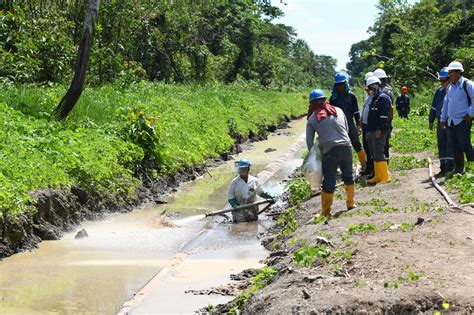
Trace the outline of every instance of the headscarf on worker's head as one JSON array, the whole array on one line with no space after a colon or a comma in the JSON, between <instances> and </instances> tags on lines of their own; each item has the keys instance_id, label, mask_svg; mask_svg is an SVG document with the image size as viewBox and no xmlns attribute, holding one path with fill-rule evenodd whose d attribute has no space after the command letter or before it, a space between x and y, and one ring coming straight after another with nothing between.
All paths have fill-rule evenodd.
<instances>
[{"instance_id":1,"label":"headscarf on worker's head","mask_svg":"<svg viewBox=\"0 0 474 315\"><path fill-rule=\"evenodd\" d=\"M350 77L347 73L341 72L338 73L336 73L334 83L331 94L330 102L335 101L339 93L336 87L337 84L344 83L345 88L344 88L346 96L350 91L349 79Z\"/></svg>"}]
</instances>

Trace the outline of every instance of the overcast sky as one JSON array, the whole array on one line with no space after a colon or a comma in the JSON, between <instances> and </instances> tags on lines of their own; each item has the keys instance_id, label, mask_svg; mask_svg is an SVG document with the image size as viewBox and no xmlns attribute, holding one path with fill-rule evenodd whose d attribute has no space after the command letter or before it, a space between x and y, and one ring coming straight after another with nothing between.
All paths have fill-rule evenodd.
<instances>
[{"instance_id":1,"label":"overcast sky","mask_svg":"<svg viewBox=\"0 0 474 315\"><path fill-rule=\"evenodd\" d=\"M344 69L346 64L349 60L348 55L351 45L370 36L367 32L368 27L373 24L377 15L377 10L375 6L378 0L273 0L272 4L277 6L284 11L285 15L284 17L275 21L275 23L283 23L294 27L298 33L298 37L304 39L315 53L321 55L330 55L338 60L337 70ZM285 6L281 1L286 2Z\"/></svg>"}]
</instances>

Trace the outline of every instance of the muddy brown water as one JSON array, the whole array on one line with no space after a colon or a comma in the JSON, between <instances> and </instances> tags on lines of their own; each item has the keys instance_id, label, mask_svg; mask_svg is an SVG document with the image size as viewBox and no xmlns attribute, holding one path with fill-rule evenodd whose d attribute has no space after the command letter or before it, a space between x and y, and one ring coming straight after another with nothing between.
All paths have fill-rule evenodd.
<instances>
[{"instance_id":1,"label":"muddy brown water","mask_svg":"<svg viewBox=\"0 0 474 315\"><path fill-rule=\"evenodd\" d=\"M85 222L76 229L85 228L90 237L78 240L74 239L76 231L67 234L59 241L43 241L35 252L20 253L0 261L0 314L89 313L113 314L163 268L177 252L203 229L208 220L185 220L209 211L222 209L226 203L226 191L229 183L234 176L233 161L229 162L210 170L208 174L194 181L183 184L168 204L138 209L129 213L111 215L99 221ZM194 296L183 292L189 289L207 289L211 286L227 282L229 274L246 268L259 266L258 261L266 255L256 236L271 222L263 218L259 223L233 225L225 224L218 225L190 249L189 256L180 266L166 277L163 282L133 313L166 312L191 312L210 303L214 304L227 301L229 297ZM237 158L244 157L253 161L252 173L256 174L277 158L300 137L305 127L305 119L292 122L292 128L270 136L267 140L255 143L253 149L240 154ZM283 188L279 182L301 164L301 151L299 151L265 183L266 190L275 193L281 193ZM169 213L181 212L182 218L179 228L158 228L152 223L164 209ZM264 152L269 147L277 150L268 153Z\"/></svg>"}]
</instances>

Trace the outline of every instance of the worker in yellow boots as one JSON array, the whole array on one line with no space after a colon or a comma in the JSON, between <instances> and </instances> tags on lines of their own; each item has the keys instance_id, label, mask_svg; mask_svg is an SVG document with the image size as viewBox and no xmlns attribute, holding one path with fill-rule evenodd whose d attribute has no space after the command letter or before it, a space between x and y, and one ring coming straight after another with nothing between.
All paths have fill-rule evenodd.
<instances>
[{"instance_id":1,"label":"worker in yellow boots","mask_svg":"<svg viewBox=\"0 0 474 315\"><path fill-rule=\"evenodd\" d=\"M366 181L369 184L384 184L391 181L388 167L387 158L384 152L385 148L386 140L390 132L390 122L389 118L391 105L391 98L382 89L381 83L380 79L375 76L368 78L366 84L369 93L372 97L371 103L369 106L369 111L367 129L369 133L369 141L370 149L374 162L374 168L375 174L373 178Z\"/></svg>"},{"instance_id":2,"label":"worker in yellow boots","mask_svg":"<svg viewBox=\"0 0 474 315\"><path fill-rule=\"evenodd\" d=\"M311 150L314 144L315 133L318 134L322 155L322 167L323 177L321 199L322 210L320 215L327 217L331 216L331 209L333 202L333 197L336 186L336 180L338 166L342 173L341 177L345 185L346 195L346 205L349 210L355 208L355 203L354 199L355 191L353 172L353 163L351 142L348 133L349 128L346 117L342 109L332 106L326 100L325 93L321 90L313 90L310 94L310 102L314 110L307 122L306 133L306 140L308 149Z\"/></svg>"}]
</instances>

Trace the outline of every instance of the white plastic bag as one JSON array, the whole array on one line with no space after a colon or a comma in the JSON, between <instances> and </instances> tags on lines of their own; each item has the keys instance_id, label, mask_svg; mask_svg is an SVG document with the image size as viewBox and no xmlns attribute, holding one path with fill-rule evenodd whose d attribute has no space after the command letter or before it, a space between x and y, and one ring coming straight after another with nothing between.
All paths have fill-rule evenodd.
<instances>
[{"instance_id":1,"label":"white plastic bag","mask_svg":"<svg viewBox=\"0 0 474 315\"><path fill-rule=\"evenodd\" d=\"M321 157L322 157L318 142L315 138L315 142L309 153L309 154L306 158L303 163L303 173L306 178L310 184L311 190L316 191L320 190L321 185L322 181L322 162Z\"/></svg>"}]
</instances>

